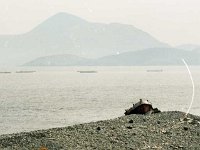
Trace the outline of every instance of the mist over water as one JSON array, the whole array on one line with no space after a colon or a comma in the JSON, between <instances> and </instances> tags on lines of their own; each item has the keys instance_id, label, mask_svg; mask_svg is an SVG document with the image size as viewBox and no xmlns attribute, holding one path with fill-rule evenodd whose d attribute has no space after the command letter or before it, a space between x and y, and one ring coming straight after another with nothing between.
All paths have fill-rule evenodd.
<instances>
[{"instance_id":1,"label":"mist over water","mask_svg":"<svg viewBox=\"0 0 200 150\"><path fill-rule=\"evenodd\" d=\"M145 98L149 100L153 103L153 107L157 107L163 111L173 110L177 110L186 112L190 104L192 92L192 85L187 71L184 66L182 67L156 67L151 66L147 67L42 67L34 68L30 67L24 68L11 68L6 70L13 72L9 74L0 73L0 134L4 134L41 129L66 126L81 123L115 118L123 115L125 109L130 107L141 98ZM200 115L200 106L198 105L200 96L200 67L191 66L191 70L194 80L196 90L194 102L190 113ZM21 70L34 70L34 73L15 73ZM76 71L97 71L97 73L80 73ZM163 72L147 72L147 70L157 70L163 69ZM5 71L4 67L1 71Z\"/></svg>"}]
</instances>

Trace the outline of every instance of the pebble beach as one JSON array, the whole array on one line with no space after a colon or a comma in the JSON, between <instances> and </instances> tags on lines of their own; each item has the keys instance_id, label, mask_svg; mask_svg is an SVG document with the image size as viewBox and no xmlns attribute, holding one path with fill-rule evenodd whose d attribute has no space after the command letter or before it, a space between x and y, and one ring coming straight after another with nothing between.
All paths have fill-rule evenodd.
<instances>
[{"instance_id":1,"label":"pebble beach","mask_svg":"<svg viewBox=\"0 0 200 150\"><path fill-rule=\"evenodd\" d=\"M68 150L72 150L103 149L127 150L152 149L200 149L200 117L193 115L189 114L185 118L185 113L176 111L169 111L160 113L148 115L135 115L123 116L115 119L81 124L59 128L55 128L46 130L41 130L23 133L19 133L0 136L0 149L3 150Z\"/></svg>"}]
</instances>

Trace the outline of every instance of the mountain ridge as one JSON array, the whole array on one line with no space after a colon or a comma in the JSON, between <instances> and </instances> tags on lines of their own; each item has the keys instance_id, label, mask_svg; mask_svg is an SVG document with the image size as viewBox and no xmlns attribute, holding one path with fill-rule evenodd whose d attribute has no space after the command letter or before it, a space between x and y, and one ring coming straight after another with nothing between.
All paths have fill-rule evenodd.
<instances>
[{"instance_id":1,"label":"mountain ridge","mask_svg":"<svg viewBox=\"0 0 200 150\"><path fill-rule=\"evenodd\" d=\"M17 64L19 65L24 63L35 58L48 55L67 54L77 55L79 56L91 58L98 58L104 56L118 53L122 53L128 51L133 51L156 47L168 47L170 46L159 41L153 37L149 34L131 25L116 23L105 24L101 23L95 23L89 22L85 20L70 14L64 13L59 13L47 19L41 23L29 32L19 35L8 35L0 36L0 64L5 63Z\"/></svg>"},{"instance_id":2,"label":"mountain ridge","mask_svg":"<svg viewBox=\"0 0 200 150\"><path fill-rule=\"evenodd\" d=\"M188 51L179 49L171 48L150 48L152 49L148 49L132 52L134 51L126 52L116 55L112 55L103 57L96 59L88 59L82 58L82 60L78 61L75 59L71 66L148 66L177 65L184 65L181 59L185 59L188 63L190 65L200 65L200 59L199 61L200 53L200 52L194 51ZM64 55L69 57L67 57L63 60L65 60L60 66L65 66L65 64L67 64L66 66L70 66L69 62L71 59L68 55ZM49 66L46 62L47 59L48 61L52 60L45 56L46 60L44 62L41 57L40 60L40 64L44 64L39 66ZM25 65L29 66L33 65L34 66L38 64L38 60L32 60L30 64L30 62L25 64ZM55 58L53 64L59 65L58 63L56 64L56 59ZM61 62L58 58L57 62ZM55 56L50 56L50 58L54 57ZM73 58L75 58L74 55Z\"/></svg>"}]
</instances>

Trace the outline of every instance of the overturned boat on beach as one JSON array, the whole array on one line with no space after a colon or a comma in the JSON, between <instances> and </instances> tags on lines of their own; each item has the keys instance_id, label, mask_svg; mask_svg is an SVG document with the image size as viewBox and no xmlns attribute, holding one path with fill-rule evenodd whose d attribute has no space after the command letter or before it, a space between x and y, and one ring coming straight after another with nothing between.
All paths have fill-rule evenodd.
<instances>
[{"instance_id":1,"label":"overturned boat on beach","mask_svg":"<svg viewBox=\"0 0 200 150\"><path fill-rule=\"evenodd\" d=\"M153 108L151 103L147 100L140 99L139 102L138 101L135 105L134 103L133 106L131 108L127 109L126 109L124 114L126 115L135 114L149 114L162 112L157 108Z\"/></svg>"}]
</instances>

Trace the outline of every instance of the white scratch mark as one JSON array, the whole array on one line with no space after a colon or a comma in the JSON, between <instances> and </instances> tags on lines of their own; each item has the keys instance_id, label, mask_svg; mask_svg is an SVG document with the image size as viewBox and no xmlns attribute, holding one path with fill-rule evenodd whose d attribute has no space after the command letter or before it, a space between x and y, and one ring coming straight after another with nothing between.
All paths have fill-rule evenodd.
<instances>
[{"instance_id":1,"label":"white scratch mark","mask_svg":"<svg viewBox=\"0 0 200 150\"><path fill-rule=\"evenodd\" d=\"M188 71L192 84L193 91L192 94L192 98L188 109L186 113L186 117L190 111L191 108L194 100L195 91L195 87L192 75L190 70L185 60L183 58L182 60L186 67Z\"/></svg>"}]
</instances>

